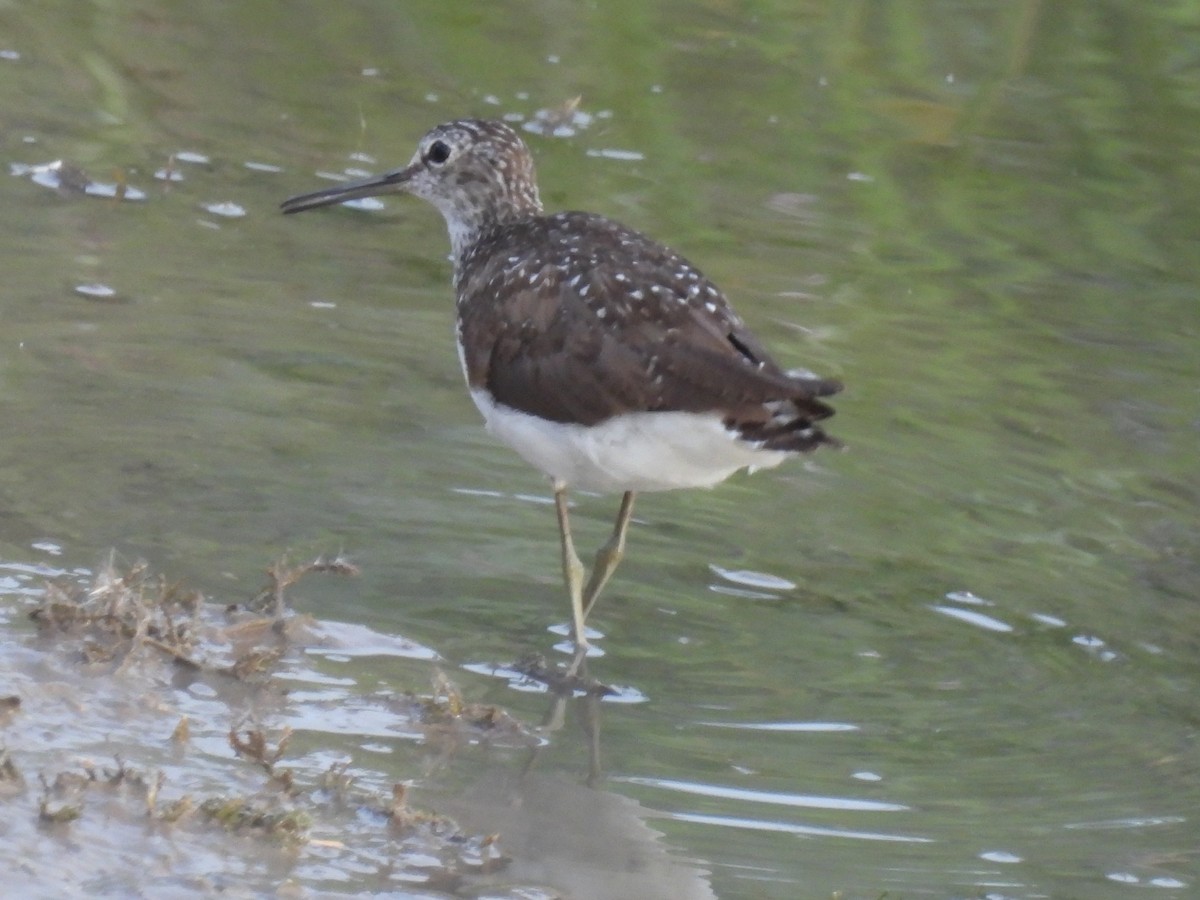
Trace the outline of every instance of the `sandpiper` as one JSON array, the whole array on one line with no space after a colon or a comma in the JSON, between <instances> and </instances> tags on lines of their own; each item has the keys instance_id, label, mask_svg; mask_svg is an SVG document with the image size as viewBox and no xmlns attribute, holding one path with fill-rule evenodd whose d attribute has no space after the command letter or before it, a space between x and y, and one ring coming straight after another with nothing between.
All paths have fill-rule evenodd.
<instances>
[{"instance_id":1,"label":"sandpiper","mask_svg":"<svg viewBox=\"0 0 1200 900\"><path fill-rule=\"evenodd\" d=\"M636 492L713 486L740 469L772 468L791 456L836 443L818 424L834 412L821 398L839 392L841 384L805 371L784 371L772 359L713 283L680 255L644 235L600 215L583 212L543 213L530 150L513 129L499 121L462 119L435 126L422 139L408 166L287 199L281 210L291 213L379 194L409 193L432 203L445 218L452 246L458 352L469 390L490 431L551 479L560 533L562 566L572 610L573 635L579 654L586 654L585 618L621 560ZM598 552L589 578L574 549L566 493L570 488L623 494L612 535Z\"/></svg>"}]
</instances>

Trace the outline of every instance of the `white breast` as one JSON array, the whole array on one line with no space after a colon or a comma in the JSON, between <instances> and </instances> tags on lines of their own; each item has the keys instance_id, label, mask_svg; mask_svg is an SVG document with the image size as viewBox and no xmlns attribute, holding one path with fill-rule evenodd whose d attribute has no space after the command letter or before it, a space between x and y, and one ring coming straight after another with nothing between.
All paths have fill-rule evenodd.
<instances>
[{"instance_id":1,"label":"white breast","mask_svg":"<svg viewBox=\"0 0 1200 900\"><path fill-rule=\"evenodd\" d=\"M484 417L488 430L514 449L525 460L550 477L581 489L605 492L628 491L658 491L692 487L711 487L743 468L768 468L780 464L790 453L757 449L726 428L717 414L677 412L631 412L590 427L547 421L496 403L485 390L471 390L472 398Z\"/></svg>"}]
</instances>

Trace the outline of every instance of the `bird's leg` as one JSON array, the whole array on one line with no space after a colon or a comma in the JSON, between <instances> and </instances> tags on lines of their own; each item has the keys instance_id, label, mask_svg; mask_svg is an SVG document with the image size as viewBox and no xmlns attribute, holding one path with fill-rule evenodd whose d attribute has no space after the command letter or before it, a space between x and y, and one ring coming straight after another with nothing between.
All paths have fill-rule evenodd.
<instances>
[{"instance_id":1,"label":"bird's leg","mask_svg":"<svg viewBox=\"0 0 1200 900\"><path fill-rule=\"evenodd\" d=\"M613 531L609 539L598 551L589 580L582 597L582 615L585 620L596 600L624 557L626 537L632 513L635 491L626 491L623 496Z\"/></svg>"},{"instance_id":2,"label":"bird's leg","mask_svg":"<svg viewBox=\"0 0 1200 900\"><path fill-rule=\"evenodd\" d=\"M584 567L575 550L570 528L566 487L565 483L555 480L554 485L554 497L560 533L563 575L571 599L574 639L577 650L585 653L588 646L584 629L584 618L583 585Z\"/></svg>"}]
</instances>

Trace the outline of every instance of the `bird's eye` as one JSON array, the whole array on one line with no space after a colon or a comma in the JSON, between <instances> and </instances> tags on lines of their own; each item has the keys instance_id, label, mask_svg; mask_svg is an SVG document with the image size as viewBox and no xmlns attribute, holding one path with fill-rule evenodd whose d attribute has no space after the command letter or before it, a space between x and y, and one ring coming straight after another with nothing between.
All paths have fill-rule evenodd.
<instances>
[{"instance_id":1,"label":"bird's eye","mask_svg":"<svg viewBox=\"0 0 1200 900\"><path fill-rule=\"evenodd\" d=\"M444 142L439 140L431 144L426 155L426 159L430 162L436 164L441 164L447 161L451 153L449 145Z\"/></svg>"}]
</instances>

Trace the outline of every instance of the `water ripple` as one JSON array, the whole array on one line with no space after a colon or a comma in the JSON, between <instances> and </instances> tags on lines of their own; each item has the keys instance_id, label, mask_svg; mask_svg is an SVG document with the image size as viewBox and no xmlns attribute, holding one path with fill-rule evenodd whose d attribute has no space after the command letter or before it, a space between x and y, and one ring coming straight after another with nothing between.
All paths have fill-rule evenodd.
<instances>
[{"instance_id":1,"label":"water ripple","mask_svg":"<svg viewBox=\"0 0 1200 900\"><path fill-rule=\"evenodd\" d=\"M1068 823L1062 826L1070 830L1100 830L1123 829L1136 829L1181 824L1187 821L1186 817L1170 815L1168 816L1154 816L1134 817L1088 822Z\"/></svg>"},{"instance_id":2,"label":"water ripple","mask_svg":"<svg viewBox=\"0 0 1200 900\"><path fill-rule=\"evenodd\" d=\"M331 621L321 621L314 628L315 636L323 642L319 645L307 647L305 652L320 656L346 658L372 656L395 657L410 659L435 660L440 658L436 651L402 637L386 635L362 625Z\"/></svg>"},{"instance_id":3,"label":"water ripple","mask_svg":"<svg viewBox=\"0 0 1200 900\"><path fill-rule=\"evenodd\" d=\"M909 806L878 801L754 790L720 785L713 785L675 780L632 776L613 779L626 783L659 788L699 796L727 799L743 800L758 803L795 807L849 811L876 812L893 812L910 810Z\"/></svg>"},{"instance_id":4,"label":"water ripple","mask_svg":"<svg viewBox=\"0 0 1200 900\"><path fill-rule=\"evenodd\" d=\"M850 723L828 722L761 722L757 723L749 722L745 723L710 721L697 722L697 724L708 727L724 728L759 731L798 733L850 732L860 730L859 726Z\"/></svg>"},{"instance_id":5,"label":"water ripple","mask_svg":"<svg viewBox=\"0 0 1200 900\"><path fill-rule=\"evenodd\" d=\"M833 837L884 842L917 843L934 843L933 839L919 836L869 832L782 822L703 814L677 812L669 814L672 819L677 821L797 835Z\"/></svg>"},{"instance_id":6,"label":"water ripple","mask_svg":"<svg viewBox=\"0 0 1200 900\"><path fill-rule=\"evenodd\" d=\"M1009 633L1014 631L1012 626L996 618L970 610L947 606L933 605L929 607L936 612L989 631L1001 633Z\"/></svg>"}]
</instances>

